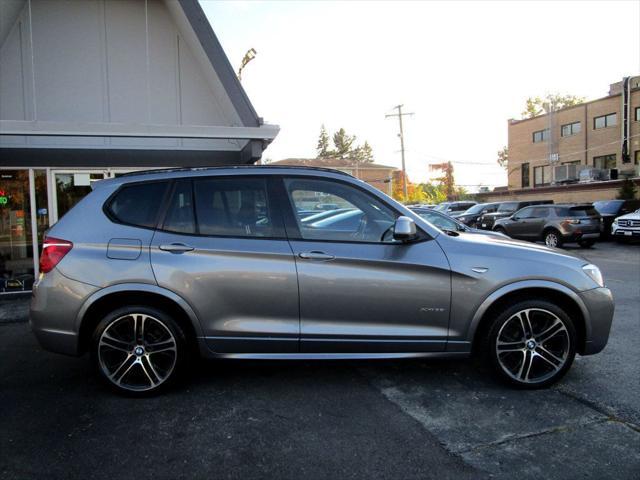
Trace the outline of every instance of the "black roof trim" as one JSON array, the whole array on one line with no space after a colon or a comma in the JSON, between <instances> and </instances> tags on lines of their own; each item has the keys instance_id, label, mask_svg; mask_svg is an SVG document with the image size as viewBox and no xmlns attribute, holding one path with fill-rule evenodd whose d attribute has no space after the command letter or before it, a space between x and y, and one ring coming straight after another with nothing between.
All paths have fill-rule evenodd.
<instances>
[{"instance_id":1,"label":"black roof trim","mask_svg":"<svg viewBox=\"0 0 640 480\"><path fill-rule=\"evenodd\" d=\"M209 60L213 66L244 125L248 127L260 126L262 123L234 71L232 66L200 5L198 0L178 0L185 15L201 44Z\"/></svg>"}]
</instances>

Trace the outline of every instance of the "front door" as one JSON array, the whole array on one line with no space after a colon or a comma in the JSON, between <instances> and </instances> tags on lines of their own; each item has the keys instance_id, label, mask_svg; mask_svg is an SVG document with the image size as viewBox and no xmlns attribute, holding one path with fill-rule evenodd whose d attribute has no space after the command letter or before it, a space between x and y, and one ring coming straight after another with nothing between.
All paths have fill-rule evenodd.
<instances>
[{"instance_id":1,"label":"front door","mask_svg":"<svg viewBox=\"0 0 640 480\"><path fill-rule=\"evenodd\" d=\"M176 293L190 303L198 316L208 345L215 353L298 353L299 329L298 288L295 264L290 247L285 237L281 216L267 192L265 179L242 176L230 177L207 177L176 180L163 221L153 237L151 248L151 261L158 284Z\"/></svg>"},{"instance_id":2,"label":"front door","mask_svg":"<svg viewBox=\"0 0 640 480\"><path fill-rule=\"evenodd\" d=\"M425 237L422 241L410 244L393 241L390 230L398 214L377 197L348 183L299 177L284 179L283 194L290 203L287 215L287 231L296 260L300 295L301 352L326 353L382 353L442 351L446 343L450 303L450 273L448 261L437 243ZM324 209L327 213L317 216L320 220L304 221Z\"/></svg>"}]
</instances>

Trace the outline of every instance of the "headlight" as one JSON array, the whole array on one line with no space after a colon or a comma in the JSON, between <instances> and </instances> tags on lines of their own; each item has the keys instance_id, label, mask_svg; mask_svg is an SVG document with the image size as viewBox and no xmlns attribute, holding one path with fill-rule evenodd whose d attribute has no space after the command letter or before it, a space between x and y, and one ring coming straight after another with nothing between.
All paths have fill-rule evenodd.
<instances>
[{"instance_id":1,"label":"headlight","mask_svg":"<svg viewBox=\"0 0 640 480\"><path fill-rule=\"evenodd\" d=\"M604 287L604 280L602 274L600 270L597 266L592 264L589 264L582 267L584 272L600 287Z\"/></svg>"},{"instance_id":2,"label":"headlight","mask_svg":"<svg viewBox=\"0 0 640 480\"><path fill-rule=\"evenodd\" d=\"M616 218L613 222L614 225L617 225L618 223L618 219ZM602 220L601 221L602 223Z\"/></svg>"}]
</instances>

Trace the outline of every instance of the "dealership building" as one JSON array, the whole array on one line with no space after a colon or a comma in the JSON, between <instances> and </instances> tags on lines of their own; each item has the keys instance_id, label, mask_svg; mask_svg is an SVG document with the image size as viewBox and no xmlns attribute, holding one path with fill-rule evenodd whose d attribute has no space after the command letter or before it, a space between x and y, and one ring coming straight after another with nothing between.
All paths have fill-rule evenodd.
<instances>
[{"instance_id":1,"label":"dealership building","mask_svg":"<svg viewBox=\"0 0 640 480\"><path fill-rule=\"evenodd\" d=\"M256 113L197 0L1 0L0 5L0 293L29 290L38 272L38 255L45 230L90 191L92 182L140 169L209 166L255 163L278 132L278 126L265 124Z\"/></svg>"}]
</instances>

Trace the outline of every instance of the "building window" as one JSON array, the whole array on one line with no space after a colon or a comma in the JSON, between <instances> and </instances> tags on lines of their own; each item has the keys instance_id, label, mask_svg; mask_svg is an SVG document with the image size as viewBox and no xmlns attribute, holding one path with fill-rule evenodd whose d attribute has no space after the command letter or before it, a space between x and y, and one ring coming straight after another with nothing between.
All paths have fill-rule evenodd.
<instances>
[{"instance_id":1,"label":"building window","mask_svg":"<svg viewBox=\"0 0 640 480\"><path fill-rule=\"evenodd\" d=\"M534 186L540 186L549 185L551 181L551 165L545 165L547 166L534 167Z\"/></svg>"},{"instance_id":2,"label":"building window","mask_svg":"<svg viewBox=\"0 0 640 480\"><path fill-rule=\"evenodd\" d=\"M530 174L529 163L524 163L522 164L521 175L521 182L522 188L526 188L530 186Z\"/></svg>"},{"instance_id":3,"label":"building window","mask_svg":"<svg viewBox=\"0 0 640 480\"><path fill-rule=\"evenodd\" d=\"M533 132L533 143L537 143L547 141L549 138L549 129L544 129L546 130L542 130Z\"/></svg>"},{"instance_id":4,"label":"building window","mask_svg":"<svg viewBox=\"0 0 640 480\"><path fill-rule=\"evenodd\" d=\"M634 164L636 165L640 165L640 150L636 151L635 150Z\"/></svg>"},{"instance_id":5,"label":"building window","mask_svg":"<svg viewBox=\"0 0 640 480\"><path fill-rule=\"evenodd\" d=\"M579 122L573 122L573 123L562 125L561 130L561 135L562 137L566 137L577 134L581 131L581 123Z\"/></svg>"},{"instance_id":6,"label":"building window","mask_svg":"<svg viewBox=\"0 0 640 480\"><path fill-rule=\"evenodd\" d=\"M636 107L635 110L635 121L640 121L640 107Z\"/></svg>"},{"instance_id":7,"label":"building window","mask_svg":"<svg viewBox=\"0 0 640 480\"><path fill-rule=\"evenodd\" d=\"M594 129L597 129L609 127L617 125L617 113L611 113L606 115L600 116L594 118Z\"/></svg>"},{"instance_id":8,"label":"building window","mask_svg":"<svg viewBox=\"0 0 640 480\"><path fill-rule=\"evenodd\" d=\"M616 168L616 154L611 154L609 155L597 156L593 158L594 167L601 169L611 169Z\"/></svg>"}]
</instances>

